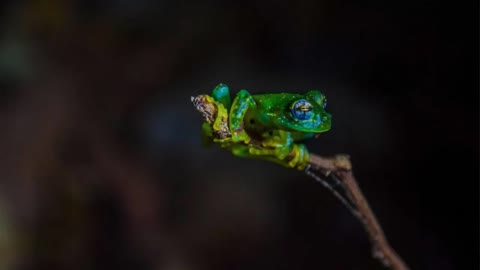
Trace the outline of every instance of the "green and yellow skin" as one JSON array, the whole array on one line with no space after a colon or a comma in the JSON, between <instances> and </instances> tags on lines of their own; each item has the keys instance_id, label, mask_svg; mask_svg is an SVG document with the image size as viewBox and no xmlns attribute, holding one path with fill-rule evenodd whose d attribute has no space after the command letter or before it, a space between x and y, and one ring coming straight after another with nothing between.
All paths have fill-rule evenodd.
<instances>
[{"instance_id":1,"label":"green and yellow skin","mask_svg":"<svg viewBox=\"0 0 480 270\"><path fill-rule=\"evenodd\" d=\"M266 159L280 164L284 166L301 170L305 168L309 162L309 154L305 146L299 142L312 137L319 133L328 131L331 126L331 115L325 111L326 105L326 98L320 91L312 90L304 94L280 93L252 95L247 90L241 90L231 103L229 88L224 84L220 84L214 89L210 98L216 103L217 109L216 119L213 124L203 123L203 134L212 141L229 150L235 155L241 157L249 157ZM232 135L222 139L212 136L213 132L219 131L221 122L228 118L228 127Z\"/></svg>"}]
</instances>

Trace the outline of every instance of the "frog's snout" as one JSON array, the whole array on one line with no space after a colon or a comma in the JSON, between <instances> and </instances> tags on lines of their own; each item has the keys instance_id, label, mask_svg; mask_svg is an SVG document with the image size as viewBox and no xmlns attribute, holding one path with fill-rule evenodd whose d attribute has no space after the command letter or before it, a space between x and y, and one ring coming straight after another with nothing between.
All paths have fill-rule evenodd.
<instances>
[{"instance_id":1,"label":"frog's snout","mask_svg":"<svg viewBox=\"0 0 480 270\"><path fill-rule=\"evenodd\" d=\"M331 115L329 114L327 114L323 116L322 115L321 122L320 126L322 130L327 131L331 128Z\"/></svg>"}]
</instances>

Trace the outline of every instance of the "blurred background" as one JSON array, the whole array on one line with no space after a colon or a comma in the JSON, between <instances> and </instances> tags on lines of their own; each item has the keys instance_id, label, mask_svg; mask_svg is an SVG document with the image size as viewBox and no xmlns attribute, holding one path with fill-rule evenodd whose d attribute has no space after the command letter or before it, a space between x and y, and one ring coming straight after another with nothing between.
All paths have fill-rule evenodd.
<instances>
[{"instance_id":1,"label":"blurred background","mask_svg":"<svg viewBox=\"0 0 480 270\"><path fill-rule=\"evenodd\" d=\"M323 91L329 99L328 111L333 114L333 129L308 143L309 151L324 155L350 153L358 180L392 245L413 269L478 269L478 170L478 98L478 2L461 3L420 0L362 2L349 0L255 1L155 1L151 0L83 1L40 0L0 2L0 269L156 269L179 270L216 269L385 269L371 257L368 239L358 221L321 185L300 172L262 161L237 158L215 147L204 148L200 134L201 118L189 101L192 95L208 93L220 82L228 84L232 92L247 88L251 93Z\"/></svg>"}]
</instances>

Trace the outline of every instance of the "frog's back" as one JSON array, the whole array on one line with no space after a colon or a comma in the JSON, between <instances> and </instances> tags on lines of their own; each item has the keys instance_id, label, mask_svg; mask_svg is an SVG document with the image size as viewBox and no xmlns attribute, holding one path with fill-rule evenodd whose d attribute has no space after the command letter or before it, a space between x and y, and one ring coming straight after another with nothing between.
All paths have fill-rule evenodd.
<instances>
[{"instance_id":1,"label":"frog's back","mask_svg":"<svg viewBox=\"0 0 480 270\"><path fill-rule=\"evenodd\" d=\"M253 98L258 106L270 111L282 104L285 105L289 104L295 100L303 97L304 96L299 94L285 93L274 93L270 94L260 94L252 95Z\"/></svg>"},{"instance_id":2,"label":"frog's back","mask_svg":"<svg viewBox=\"0 0 480 270\"><path fill-rule=\"evenodd\" d=\"M255 102L255 106L248 109L247 113L246 113L244 122L246 130L260 134L267 132L278 130L291 130L283 126L276 125L276 119L290 113L290 106L294 101L303 97L303 95L287 93L274 93L272 94L262 94L252 95L252 97Z\"/></svg>"}]
</instances>

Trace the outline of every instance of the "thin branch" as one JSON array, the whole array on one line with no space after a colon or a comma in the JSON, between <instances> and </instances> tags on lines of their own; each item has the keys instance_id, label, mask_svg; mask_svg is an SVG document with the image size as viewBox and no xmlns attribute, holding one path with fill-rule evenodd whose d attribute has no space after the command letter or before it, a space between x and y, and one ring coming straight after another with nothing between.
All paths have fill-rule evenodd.
<instances>
[{"instance_id":1,"label":"thin branch","mask_svg":"<svg viewBox=\"0 0 480 270\"><path fill-rule=\"evenodd\" d=\"M327 176L331 174L338 178L346 192L349 199L355 207L355 215L362 223L369 237L372 244L372 252L374 257L380 260L383 264L391 269L398 270L408 270L408 267L389 244L383 231L361 190L357 183L352 171L352 166L348 155L341 154L334 157L324 157L314 154L310 154L310 165L311 167L324 172ZM196 108L202 115L205 121L211 124L215 119L217 109L215 103L208 102L205 94L190 98ZM224 137L223 133L219 134L213 134L219 137ZM228 123L223 123L225 127Z\"/></svg>"},{"instance_id":2,"label":"thin branch","mask_svg":"<svg viewBox=\"0 0 480 270\"><path fill-rule=\"evenodd\" d=\"M369 236L372 246L372 255L379 260L386 266L396 270L407 270L409 269L407 265L389 244L383 231L360 188L353 174L352 166L347 155L338 155L332 158L321 157L315 154L310 154L311 160L310 162L311 166L334 174L343 184L349 198L356 207L359 215L357 216L362 223Z\"/></svg>"}]
</instances>

